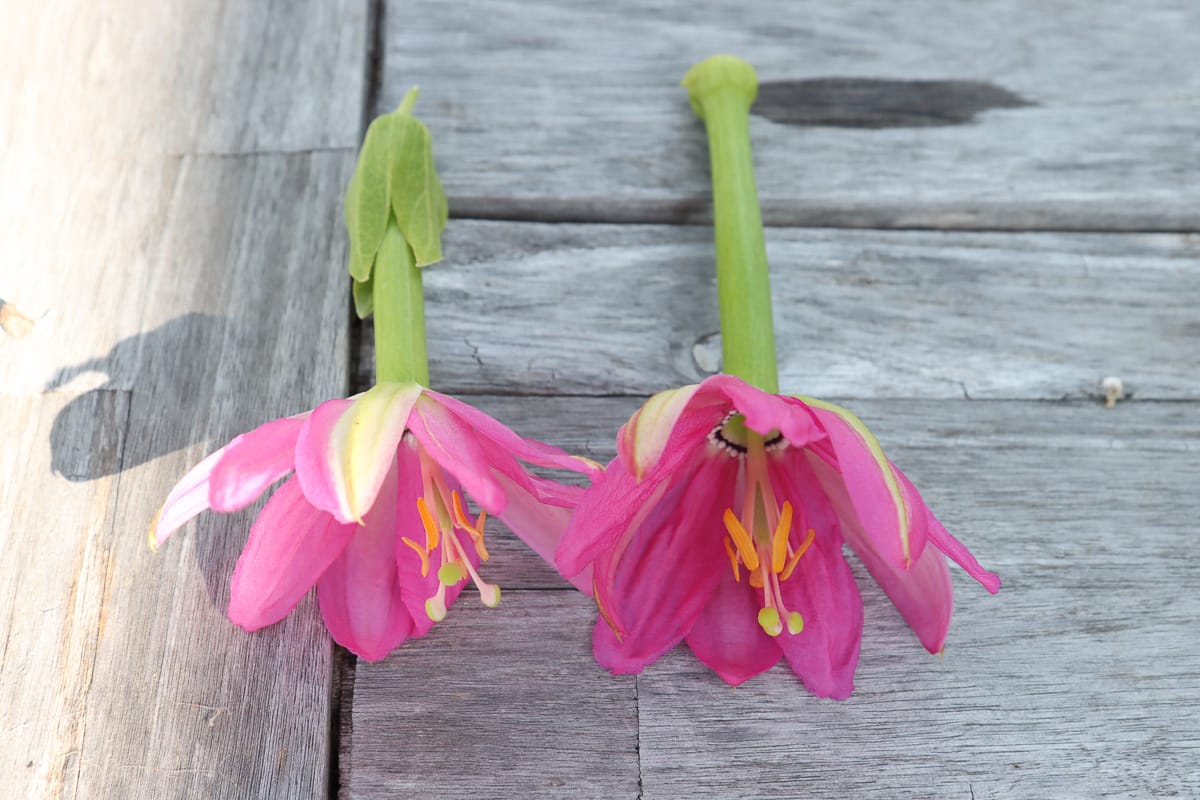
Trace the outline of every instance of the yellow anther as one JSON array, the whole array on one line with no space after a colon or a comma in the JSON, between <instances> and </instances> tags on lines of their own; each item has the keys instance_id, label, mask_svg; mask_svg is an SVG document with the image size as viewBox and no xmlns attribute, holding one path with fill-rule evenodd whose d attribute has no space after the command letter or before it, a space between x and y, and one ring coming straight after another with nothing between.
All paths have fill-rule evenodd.
<instances>
[{"instance_id":1,"label":"yellow anther","mask_svg":"<svg viewBox=\"0 0 1200 800\"><path fill-rule=\"evenodd\" d=\"M772 637L776 637L780 635L783 628L781 622L779 612L774 608L768 607L760 609L757 619L758 623L765 633Z\"/></svg>"},{"instance_id":2,"label":"yellow anther","mask_svg":"<svg viewBox=\"0 0 1200 800\"><path fill-rule=\"evenodd\" d=\"M418 497L416 502L418 509L426 534L426 549L430 552L437 548L439 541L439 533L438 528L426 503L424 497Z\"/></svg>"},{"instance_id":3,"label":"yellow anther","mask_svg":"<svg viewBox=\"0 0 1200 800\"><path fill-rule=\"evenodd\" d=\"M739 562L731 541L728 537L722 541L726 551L730 560L735 581L740 583L740 573Z\"/></svg>"},{"instance_id":4,"label":"yellow anther","mask_svg":"<svg viewBox=\"0 0 1200 800\"><path fill-rule=\"evenodd\" d=\"M798 634L804 630L804 620L802 615L798 612L790 612L787 616L787 629L789 633L793 635Z\"/></svg>"},{"instance_id":5,"label":"yellow anther","mask_svg":"<svg viewBox=\"0 0 1200 800\"><path fill-rule=\"evenodd\" d=\"M440 567L437 574L439 582L443 585L448 587L456 585L464 579L465 575L460 565L455 562L448 562Z\"/></svg>"},{"instance_id":6,"label":"yellow anther","mask_svg":"<svg viewBox=\"0 0 1200 800\"><path fill-rule=\"evenodd\" d=\"M401 541L415 551L420 558L421 562L421 576L425 578L428 574L430 565L428 552L417 543L406 537L401 537Z\"/></svg>"},{"instance_id":7,"label":"yellow anther","mask_svg":"<svg viewBox=\"0 0 1200 800\"><path fill-rule=\"evenodd\" d=\"M743 562L749 570L756 570L759 565L759 558L750 536L740 521L731 509L726 509L723 518L724 524L732 539Z\"/></svg>"},{"instance_id":8,"label":"yellow anther","mask_svg":"<svg viewBox=\"0 0 1200 800\"><path fill-rule=\"evenodd\" d=\"M748 581L751 587L757 589L762 589L764 585L763 578L761 570L750 571Z\"/></svg>"},{"instance_id":9,"label":"yellow anther","mask_svg":"<svg viewBox=\"0 0 1200 800\"><path fill-rule=\"evenodd\" d=\"M785 501L780 512L780 517L774 533L772 545L772 571L777 574L783 570L786 562L788 538L790 533L793 511L790 502Z\"/></svg>"},{"instance_id":10,"label":"yellow anther","mask_svg":"<svg viewBox=\"0 0 1200 800\"><path fill-rule=\"evenodd\" d=\"M786 581L791 575L799 561L813 542L815 537L815 530L811 528L807 531L805 539L800 546L792 556L780 576L780 581Z\"/></svg>"},{"instance_id":11,"label":"yellow anther","mask_svg":"<svg viewBox=\"0 0 1200 800\"><path fill-rule=\"evenodd\" d=\"M466 530L472 530L474 527L470 518L466 514L463 505L461 496L458 491L451 491L452 502L455 521L458 526Z\"/></svg>"}]
</instances>

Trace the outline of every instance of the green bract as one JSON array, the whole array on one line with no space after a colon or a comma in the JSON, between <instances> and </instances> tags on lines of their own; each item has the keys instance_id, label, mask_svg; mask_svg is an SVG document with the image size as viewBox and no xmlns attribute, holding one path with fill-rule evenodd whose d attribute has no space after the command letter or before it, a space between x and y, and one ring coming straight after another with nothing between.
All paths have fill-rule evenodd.
<instances>
[{"instance_id":1,"label":"green bract","mask_svg":"<svg viewBox=\"0 0 1200 800\"><path fill-rule=\"evenodd\" d=\"M414 86L395 111L374 120L368 129L345 199L345 220L350 240L349 271L355 282L354 293L356 309L361 318L373 311L372 275L374 264L390 220L394 220L413 254L413 260L418 267L435 263L442 258L440 238L448 217L446 197L435 169L429 130L410 114L418 93Z\"/></svg>"}]
</instances>

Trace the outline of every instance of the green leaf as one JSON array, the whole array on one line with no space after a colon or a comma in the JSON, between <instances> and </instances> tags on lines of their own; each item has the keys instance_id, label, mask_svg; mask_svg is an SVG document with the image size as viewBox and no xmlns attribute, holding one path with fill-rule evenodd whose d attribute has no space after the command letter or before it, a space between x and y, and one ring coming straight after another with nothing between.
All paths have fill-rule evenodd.
<instances>
[{"instance_id":1,"label":"green leaf","mask_svg":"<svg viewBox=\"0 0 1200 800\"><path fill-rule=\"evenodd\" d=\"M372 314L374 309L373 282L373 276L364 281L353 280L353 297L356 313L359 319L365 319Z\"/></svg>"},{"instance_id":2,"label":"green leaf","mask_svg":"<svg viewBox=\"0 0 1200 800\"><path fill-rule=\"evenodd\" d=\"M387 133L388 117L384 116L374 121L368 129L353 176L347 189L344 206L345 220L350 242L350 259L349 270L355 280L362 281L369 277L371 265L382 241L390 212L388 196L388 161L389 137Z\"/></svg>"},{"instance_id":3,"label":"green leaf","mask_svg":"<svg viewBox=\"0 0 1200 800\"><path fill-rule=\"evenodd\" d=\"M392 206L400 229L413 251L418 268L442 260L441 235L447 220L447 206L445 194L434 165L431 136L423 124L411 116L399 116L392 119L389 132L392 144L389 193Z\"/></svg>"}]
</instances>

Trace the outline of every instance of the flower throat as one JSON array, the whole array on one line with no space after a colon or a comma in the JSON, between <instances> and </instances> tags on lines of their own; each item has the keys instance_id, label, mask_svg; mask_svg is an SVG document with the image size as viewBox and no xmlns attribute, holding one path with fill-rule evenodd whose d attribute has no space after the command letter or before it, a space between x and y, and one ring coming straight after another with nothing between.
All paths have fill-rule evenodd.
<instances>
[{"instance_id":1,"label":"flower throat","mask_svg":"<svg viewBox=\"0 0 1200 800\"><path fill-rule=\"evenodd\" d=\"M709 439L729 456L741 460L743 472L740 482L744 487L740 514L729 508L724 511L723 520L728 534L724 542L735 580L740 582L744 566L750 586L761 591L762 605L756 619L764 632L773 637L781 635L785 628L790 635L800 634L804 627L803 615L787 608L782 596L781 585L790 578L799 562L814 540L815 531L809 528L798 546L792 547L791 538L795 512L790 502L778 502L768 474L768 453L785 448L788 442L777 432L764 436L746 428L743 416L733 413L712 431Z\"/></svg>"}]
</instances>

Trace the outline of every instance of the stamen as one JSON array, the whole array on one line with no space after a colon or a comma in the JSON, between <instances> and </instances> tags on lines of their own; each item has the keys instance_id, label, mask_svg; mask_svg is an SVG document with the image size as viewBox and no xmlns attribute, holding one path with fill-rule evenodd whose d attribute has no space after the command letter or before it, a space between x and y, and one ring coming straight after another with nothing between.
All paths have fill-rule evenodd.
<instances>
[{"instance_id":1,"label":"stamen","mask_svg":"<svg viewBox=\"0 0 1200 800\"><path fill-rule=\"evenodd\" d=\"M757 619L758 623L765 633L770 636L775 637L779 636L782 632L783 627L780 618L779 612L774 608L767 607L760 610Z\"/></svg>"},{"instance_id":2,"label":"stamen","mask_svg":"<svg viewBox=\"0 0 1200 800\"><path fill-rule=\"evenodd\" d=\"M438 547L439 540L439 533L438 528L426 503L424 497L418 497L416 502L418 509L426 534L426 549L431 552Z\"/></svg>"},{"instance_id":3,"label":"stamen","mask_svg":"<svg viewBox=\"0 0 1200 800\"><path fill-rule=\"evenodd\" d=\"M428 617L435 622L440 622L446 617L447 609L445 602L445 593L446 587L443 585L439 585L437 592L434 596L428 599L425 604L425 609Z\"/></svg>"},{"instance_id":4,"label":"stamen","mask_svg":"<svg viewBox=\"0 0 1200 800\"><path fill-rule=\"evenodd\" d=\"M740 576L739 561L731 541L728 537L722 541L730 560L735 581L740 583Z\"/></svg>"},{"instance_id":5,"label":"stamen","mask_svg":"<svg viewBox=\"0 0 1200 800\"><path fill-rule=\"evenodd\" d=\"M425 578L428 574L430 566L429 555L428 551L412 540L406 537L401 537L401 541L415 551L420 558L421 562L421 576Z\"/></svg>"},{"instance_id":6,"label":"stamen","mask_svg":"<svg viewBox=\"0 0 1200 800\"><path fill-rule=\"evenodd\" d=\"M780 518L773 536L772 549L772 570L777 574L783 570L786 562L788 538L790 531L793 513L791 503L785 500L780 513Z\"/></svg>"},{"instance_id":7,"label":"stamen","mask_svg":"<svg viewBox=\"0 0 1200 800\"><path fill-rule=\"evenodd\" d=\"M811 528L807 532L805 539L797 550L793 555L780 575L779 574L780 581L786 581L791 575L801 558L814 541L815 535L815 530Z\"/></svg>"},{"instance_id":8,"label":"stamen","mask_svg":"<svg viewBox=\"0 0 1200 800\"><path fill-rule=\"evenodd\" d=\"M726 509L723 518L725 526L737 548L738 552L748 569L753 570L757 569L759 565L759 559L751 538L740 521L731 509Z\"/></svg>"}]
</instances>

